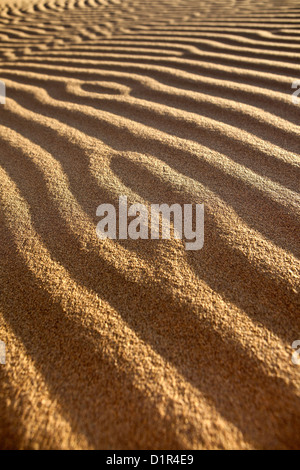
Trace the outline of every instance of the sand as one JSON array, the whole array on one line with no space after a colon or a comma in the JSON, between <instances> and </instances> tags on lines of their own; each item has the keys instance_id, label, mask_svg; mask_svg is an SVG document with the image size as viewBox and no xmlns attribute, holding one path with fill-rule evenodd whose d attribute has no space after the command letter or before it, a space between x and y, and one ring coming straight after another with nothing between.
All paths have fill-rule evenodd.
<instances>
[{"instance_id":1,"label":"sand","mask_svg":"<svg viewBox=\"0 0 300 470\"><path fill-rule=\"evenodd\" d=\"M299 133L300 105L292 103L292 83L300 78L300 6L298 1L215 0L211 2L190 0L134 0L18 1L0 0L0 78L7 85L6 105L0 104L0 340L6 344L6 364L0 365L0 449L295 449L300 447L300 367L292 363L292 343L300 338L299 311L299 274L300 182ZM205 244L201 251L185 251L183 240L100 240L96 234L96 208L103 203L117 204L119 195L127 195L129 203L205 204Z\"/></svg>"}]
</instances>

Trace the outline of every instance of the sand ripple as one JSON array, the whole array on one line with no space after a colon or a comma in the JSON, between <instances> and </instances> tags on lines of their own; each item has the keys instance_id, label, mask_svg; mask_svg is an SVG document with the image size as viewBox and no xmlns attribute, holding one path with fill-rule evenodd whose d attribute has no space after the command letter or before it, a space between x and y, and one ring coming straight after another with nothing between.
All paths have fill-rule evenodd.
<instances>
[{"instance_id":1,"label":"sand ripple","mask_svg":"<svg viewBox=\"0 0 300 470\"><path fill-rule=\"evenodd\" d=\"M0 366L0 448L197 449L261 448L294 449L300 446L300 368L291 363L292 343L299 338L299 280L300 180L299 133L300 105L292 104L292 82L300 79L300 9L297 1L216 0L212 2L191 0L69 0L0 0L0 78L7 86L7 104L0 106L0 258L0 339L7 344L7 364ZM205 248L198 252L186 252L181 241L100 241L96 235L96 209L100 203L117 204L119 194L127 194L130 203L205 203Z\"/></svg>"}]
</instances>

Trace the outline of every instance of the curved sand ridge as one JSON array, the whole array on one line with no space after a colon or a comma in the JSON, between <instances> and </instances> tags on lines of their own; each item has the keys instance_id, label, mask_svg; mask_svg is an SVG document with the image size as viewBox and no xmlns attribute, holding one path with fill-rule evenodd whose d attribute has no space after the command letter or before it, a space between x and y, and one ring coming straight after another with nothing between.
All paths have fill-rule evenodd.
<instances>
[{"instance_id":1,"label":"curved sand ridge","mask_svg":"<svg viewBox=\"0 0 300 470\"><path fill-rule=\"evenodd\" d=\"M0 339L6 343L6 365L0 365L0 448L199 449L300 448L300 367L292 364L292 342L299 339L299 274L300 182L299 129L300 107L292 103L292 82L300 79L300 8L296 1L223 1L164 0L149 2L139 0L21 1L0 0L0 77L7 85L6 105L0 105L0 234ZM205 247L199 252L186 252L182 241L100 241L96 235L96 208L103 203L118 204L118 195L127 195L129 203L205 203Z\"/></svg>"}]
</instances>

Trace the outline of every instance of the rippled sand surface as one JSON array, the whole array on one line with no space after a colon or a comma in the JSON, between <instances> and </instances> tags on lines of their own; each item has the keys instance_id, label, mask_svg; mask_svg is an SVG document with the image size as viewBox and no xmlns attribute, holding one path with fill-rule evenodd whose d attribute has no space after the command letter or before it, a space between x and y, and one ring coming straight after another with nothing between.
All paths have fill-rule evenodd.
<instances>
[{"instance_id":1,"label":"rippled sand surface","mask_svg":"<svg viewBox=\"0 0 300 470\"><path fill-rule=\"evenodd\" d=\"M299 305L299 267L300 187L299 129L300 105L292 104L292 82L300 79L300 4L296 1L215 0L211 2L190 0L138 0L16 1L0 0L0 79L6 83L6 105L0 104L0 340L6 344L6 365L0 365L0 448L5 449L294 449L300 447L300 366L292 364L292 343L300 338ZM118 204L119 195L127 195L129 203L205 203L205 244L201 251L186 251L182 240L98 240L96 209L102 203Z\"/></svg>"}]
</instances>

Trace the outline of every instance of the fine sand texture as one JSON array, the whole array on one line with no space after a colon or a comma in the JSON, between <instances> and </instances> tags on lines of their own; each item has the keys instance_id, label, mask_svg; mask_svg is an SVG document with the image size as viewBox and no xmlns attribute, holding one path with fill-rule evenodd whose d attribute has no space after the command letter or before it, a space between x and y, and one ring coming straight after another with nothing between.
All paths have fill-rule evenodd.
<instances>
[{"instance_id":1,"label":"fine sand texture","mask_svg":"<svg viewBox=\"0 0 300 470\"><path fill-rule=\"evenodd\" d=\"M6 85L6 103L0 105L0 340L6 344L6 364L0 364L0 449L300 449L300 366L292 363L293 342L300 339L299 305L300 155L300 103L292 102L293 82L300 79L300 1L260 0L0 0L0 78ZM129 204L205 204L205 240L203 250L186 252L184 240L100 240L96 233L96 208L103 203L118 205L119 195L127 195Z\"/></svg>"}]
</instances>

